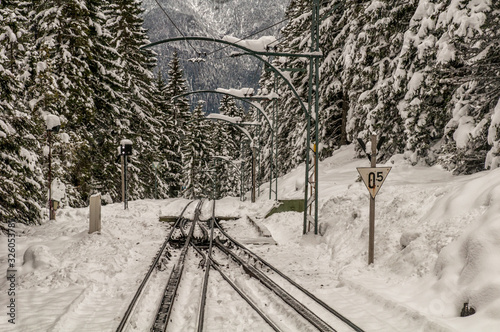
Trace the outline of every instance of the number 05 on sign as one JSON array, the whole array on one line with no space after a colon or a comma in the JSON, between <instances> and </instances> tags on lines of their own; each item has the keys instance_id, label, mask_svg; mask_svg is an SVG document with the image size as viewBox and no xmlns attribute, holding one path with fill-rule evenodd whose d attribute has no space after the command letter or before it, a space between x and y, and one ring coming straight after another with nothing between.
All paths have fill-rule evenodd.
<instances>
[{"instance_id":1,"label":"number 05 on sign","mask_svg":"<svg viewBox=\"0 0 500 332\"><path fill-rule=\"evenodd\" d=\"M391 169L391 167L378 167L374 168L366 167L358 167L357 170L360 175L370 194L374 198L376 196L387 176Z\"/></svg>"}]
</instances>

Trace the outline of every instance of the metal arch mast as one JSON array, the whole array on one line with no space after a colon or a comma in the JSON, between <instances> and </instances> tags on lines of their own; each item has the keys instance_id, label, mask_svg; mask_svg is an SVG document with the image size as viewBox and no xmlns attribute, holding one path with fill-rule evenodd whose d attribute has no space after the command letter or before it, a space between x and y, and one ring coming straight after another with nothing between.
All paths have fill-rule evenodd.
<instances>
[{"instance_id":1,"label":"metal arch mast","mask_svg":"<svg viewBox=\"0 0 500 332\"><path fill-rule=\"evenodd\" d=\"M244 102L256 109L259 117L258 123L261 123L261 114L264 118L270 127L271 136L270 149L270 160L271 170L269 182L271 187L269 200L270 198L271 200L273 176L272 178L273 160L273 151L276 150L273 146L276 127L276 119L271 120L268 114L264 110L259 101L260 100L272 101L274 106L275 105L277 98L273 98L258 96L249 96L245 97L237 96L233 94L216 90L198 90L196 91L188 92L171 97L174 99L194 94L205 93L211 93L224 95ZM257 126L258 148L256 152L257 154L257 167L258 171L257 178L258 179L261 172L261 159L260 140L261 136L260 131L260 126ZM260 197L260 184L256 186L258 191L257 193ZM277 174L276 177L276 190L275 192L277 201Z\"/></svg>"},{"instance_id":2,"label":"metal arch mast","mask_svg":"<svg viewBox=\"0 0 500 332\"><path fill-rule=\"evenodd\" d=\"M278 127L277 125L278 121L278 99L274 99L272 107L273 107L273 112L272 116L273 120L273 127L271 131L271 148L270 155L271 159L269 177L270 184L269 195L269 199L273 198L272 197L272 193L274 190L275 197L275 201L279 200L278 199L278 178L279 174L278 163L278 137L277 133ZM274 83L273 81L274 90L277 94L278 85L276 75L273 75ZM275 182L275 189L273 189L273 177ZM274 151L272 150L274 145Z\"/></svg>"},{"instance_id":3,"label":"metal arch mast","mask_svg":"<svg viewBox=\"0 0 500 332\"><path fill-rule=\"evenodd\" d=\"M191 41L191 40L212 42L224 44L240 49L245 52L240 55L250 55L267 65L269 69L275 73L277 77L283 79L297 99L301 107L305 114L307 122L307 130L306 165L305 169L306 181L304 187L305 194L304 207L304 228L303 233L307 233L306 226L307 223L314 224L314 233L318 234L318 155L316 147L319 145L318 126L317 120L319 107L318 103L319 65L319 58L323 56L319 50L319 0L313 0L311 34L311 52L306 54L299 54L279 52L258 52L229 41L207 37L180 37L165 39L142 46L142 49L149 48L160 44L179 41ZM298 92L282 71L263 58L271 56L300 57L309 59L311 69L309 73L309 93L308 100L310 104L306 107ZM311 135L313 134L311 128L311 118L314 117L316 134L314 138L315 143L312 151L314 164L311 169L310 165L309 151L311 148ZM314 182L311 182L311 194L308 193L309 175L312 168L315 173L313 176ZM312 114L312 95L314 90L314 114ZM308 209L314 202L314 210Z\"/></svg>"},{"instance_id":4,"label":"metal arch mast","mask_svg":"<svg viewBox=\"0 0 500 332\"><path fill-rule=\"evenodd\" d=\"M268 101L275 100L275 98L271 98L255 97L256 96L248 97L242 97L232 94L220 91L214 90L198 90L194 91L188 92L174 96L170 99L175 99L186 96L194 94L209 93L225 95L235 99L240 100L255 108L258 112L258 113L263 115L267 122L270 127L272 127L271 120L268 115L263 109L258 100L264 100Z\"/></svg>"},{"instance_id":5,"label":"metal arch mast","mask_svg":"<svg viewBox=\"0 0 500 332\"><path fill-rule=\"evenodd\" d=\"M311 224L314 228L314 234L318 234L318 192L319 140L319 60L316 56L315 58L309 58L308 110L311 116L307 117L307 135L305 184L304 183L305 198L303 235L311 230ZM315 53L319 52L319 26L320 22L319 9L319 0L314 0L312 8L311 27L311 39L310 52ZM314 146L310 141L314 136ZM314 120L314 127L311 126L311 120ZM314 114L312 110L314 102ZM310 187L310 195L308 195L309 187Z\"/></svg>"},{"instance_id":6,"label":"metal arch mast","mask_svg":"<svg viewBox=\"0 0 500 332\"><path fill-rule=\"evenodd\" d=\"M246 135L250 142L250 146L252 153L252 179L251 202L255 204L256 198L256 146L255 148L256 137L252 137L252 136L247 130L242 127L246 123L235 123L223 118L215 117L214 114L210 114L205 118L207 119L224 121L237 128L241 131ZM241 173L243 176L243 168ZM243 139L242 142L243 145ZM243 178L242 181L243 184Z\"/></svg>"}]
</instances>

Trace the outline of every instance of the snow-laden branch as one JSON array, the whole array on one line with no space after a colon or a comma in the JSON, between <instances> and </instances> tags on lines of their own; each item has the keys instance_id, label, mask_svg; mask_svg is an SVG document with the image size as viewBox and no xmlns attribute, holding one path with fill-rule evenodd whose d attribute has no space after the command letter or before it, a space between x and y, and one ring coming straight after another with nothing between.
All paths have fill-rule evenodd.
<instances>
[{"instance_id":1,"label":"snow-laden branch","mask_svg":"<svg viewBox=\"0 0 500 332\"><path fill-rule=\"evenodd\" d=\"M57 127L61 125L60 119L57 115L49 114L46 118L46 129L47 131L51 131L55 129Z\"/></svg>"},{"instance_id":2,"label":"snow-laden branch","mask_svg":"<svg viewBox=\"0 0 500 332\"><path fill-rule=\"evenodd\" d=\"M238 125L242 123L242 121L241 117L231 117L220 114L212 113L205 118L209 119L220 120L228 122L232 124L240 130L249 138L252 143L253 139L249 132L245 129Z\"/></svg>"},{"instance_id":3,"label":"snow-laden branch","mask_svg":"<svg viewBox=\"0 0 500 332\"><path fill-rule=\"evenodd\" d=\"M231 95L238 98L242 98L249 97L254 95L254 89L252 88L231 89L229 89L217 88L215 91Z\"/></svg>"},{"instance_id":4,"label":"snow-laden branch","mask_svg":"<svg viewBox=\"0 0 500 332\"><path fill-rule=\"evenodd\" d=\"M251 50L255 52L266 52L269 46L270 45L276 42L276 37L272 36L263 36L258 39L254 40L242 40L236 37L232 36L223 36L222 40L240 45Z\"/></svg>"},{"instance_id":5,"label":"snow-laden branch","mask_svg":"<svg viewBox=\"0 0 500 332\"><path fill-rule=\"evenodd\" d=\"M232 117L220 114L214 113L208 114L206 118L209 119L220 120L228 122L235 124L241 123L242 122L242 118L240 117Z\"/></svg>"}]
</instances>

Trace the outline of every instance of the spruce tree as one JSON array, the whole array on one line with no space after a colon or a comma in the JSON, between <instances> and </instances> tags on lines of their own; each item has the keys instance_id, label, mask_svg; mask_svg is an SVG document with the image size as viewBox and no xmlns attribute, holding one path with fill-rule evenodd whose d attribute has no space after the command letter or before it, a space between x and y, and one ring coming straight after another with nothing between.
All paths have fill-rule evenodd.
<instances>
[{"instance_id":1,"label":"spruce tree","mask_svg":"<svg viewBox=\"0 0 500 332\"><path fill-rule=\"evenodd\" d=\"M279 78L279 94L282 98L280 102L280 108L288 110L285 112L280 112L280 119L278 131L277 142L280 153L278 157L281 172L287 172L304 160L305 155L306 137L303 133L306 129L305 114L299 102L288 86ZM286 41L281 44L282 51L293 53L305 53L310 51L310 46L311 6L311 2L306 0L297 0L291 2L286 13L289 23L282 30L282 39ZM296 70L289 73L289 79L305 105L307 105L308 91L308 60L301 58L291 58L281 57L272 62L276 67ZM303 14L308 12L308 16Z\"/></svg>"},{"instance_id":2,"label":"spruce tree","mask_svg":"<svg viewBox=\"0 0 500 332\"><path fill-rule=\"evenodd\" d=\"M441 69L442 81L457 86L446 109L450 117L445 129L442 148L439 152L440 162L447 168L459 174L467 174L498 166L498 142L499 138L498 101L500 97L500 63L498 56L500 45L498 41L499 34L500 19L497 14L500 9L500 3L494 1L488 6L475 6L471 4L463 7L463 16L472 22L476 22L476 26L467 26L464 19L450 22L445 21L443 16L442 24L450 25L441 39L440 49L449 50L448 54L443 52Z\"/></svg>"},{"instance_id":3,"label":"spruce tree","mask_svg":"<svg viewBox=\"0 0 500 332\"><path fill-rule=\"evenodd\" d=\"M211 182L209 175L207 173L210 169L211 158L214 154L210 140L210 123L205 119L204 110L204 102L200 101L193 111L189 122L186 127L186 135L182 149L183 163L183 189L182 193L184 198L196 198L209 197Z\"/></svg>"},{"instance_id":4,"label":"spruce tree","mask_svg":"<svg viewBox=\"0 0 500 332\"><path fill-rule=\"evenodd\" d=\"M213 130L213 138L215 154L222 157L226 160L218 163L219 169L219 179L220 187L219 191L222 196L237 196L240 191L240 166L238 162L241 158L240 143L242 135L240 130L229 124L221 121L216 123ZM242 109L237 106L233 98L224 95L220 102L219 113L231 117L243 117Z\"/></svg>"},{"instance_id":5,"label":"spruce tree","mask_svg":"<svg viewBox=\"0 0 500 332\"><path fill-rule=\"evenodd\" d=\"M397 101L403 97L401 93L393 89L394 83L394 75L398 62L398 57L403 45L403 35L408 27L408 23L416 8L418 1L380 1L376 3L373 1L361 4L357 7L351 8L358 16L351 31L352 35L345 47L356 51L351 54L349 65L346 69L348 95L350 102L349 116L350 124L348 128L349 136L355 141L358 137L367 142L373 132L385 138L385 142L378 153L378 160L386 160L394 154L403 152L405 145L405 136L403 122L399 113Z\"/></svg>"},{"instance_id":6,"label":"spruce tree","mask_svg":"<svg viewBox=\"0 0 500 332\"><path fill-rule=\"evenodd\" d=\"M89 13L85 5L79 1L74 0L62 2L55 1L35 2L32 13L31 29L34 33L35 38L33 54L34 58L33 81L30 87L30 98L35 110L44 114L54 114L61 118L62 126L70 138L70 145L54 151L54 166L60 166L54 173L54 177L65 183L69 196L69 202L74 206L81 206L87 203L88 185L91 181L90 167L92 156L89 149L93 137L91 133L95 125L95 114L91 88L89 84L90 73L89 62L91 55L88 22Z\"/></svg>"},{"instance_id":7,"label":"spruce tree","mask_svg":"<svg viewBox=\"0 0 500 332\"><path fill-rule=\"evenodd\" d=\"M89 29L90 47L92 55L89 59L89 68L90 72L89 83L92 93L95 117L94 118L94 126L91 132L92 136L89 141L89 152L93 157L90 167L90 174L88 194L99 192L104 196L108 196L107 200L116 201L121 200L120 174L119 170L114 162L117 155L117 147L121 137L116 125L122 120L122 104L125 99L119 54L113 44L113 35L108 25L110 6L109 1L97 0L87 0L86 4L89 15Z\"/></svg>"},{"instance_id":8,"label":"spruce tree","mask_svg":"<svg viewBox=\"0 0 500 332\"><path fill-rule=\"evenodd\" d=\"M41 151L38 139L43 136L43 128L38 114L31 112L25 100L25 82L29 75L29 61L27 52L29 43L27 7L27 3L19 1L9 1L0 4L0 219L2 223L11 220L27 224L38 224L41 220L41 210L46 204L46 190L43 179L40 155Z\"/></svg>"},{"instance_id":9,"label":"spruce tree","mask_svg":"<svg viewBox=\"0 0 500 332\"><path fill-rule=\"evenodd\" d=\"M168 77L167 84L163 90L162 95L172 104L168 111L173 120L176 131L175 135L171 137L171 148L174 153L171 160L169 162L170 172L176 175L176 182L170 185L170 195L174 197L180 195L182 184L181 178L182 170L182 149L186 141L186 134L187 122L191 119L190 105L186 97L176 97L188 91L186 79L184 77L184 72L179 62L178 56L175 51L168 66Z\"/></svg>"},{"instance_id":10,"label":"spruce tree","mask_svg":"<svg viewBox=\"0 0 500 332\"><path fill-rule=\"evenodd\" d=\"M156 104L154 117L159 121L161 127L160 132L161 137L158 137L159 155L156 159L160 162L161 167L158 171L161 181L165 187L163 190L159 190L161 197L177 197L179 193L181 172L179 144L180 136L176 128L176 123L173 106L171 100L166 97L166 84L160 72L157 77L156 86L157 92L155 100Z\"/></svg>"},{"instance_id":11,"label":"spruce tree","mask_svg":"<svg viewBox=\"0 0 500 332\"><path fill-rule=\"evenodd\" d=\"M159 136L160 124L153 116L154 104L154 77L152 70L156 63L154 53L150 50L140 48L149 43L146 31L143 27L142 9L139 2L134 0L121 0L112 3L109 7L107 25L113 37L112 46L118 53L121 66L120 78L123 86L123 101L121 105L121 119L117 121L117 144L122 138L130 139L133 143L133 154L130 159L129 170L130 198L135 199L153 196L153 181L155 174L152 164L153 157L158 153L158 146L153 144L151 138Z\"/></svg>"}]
</instances>

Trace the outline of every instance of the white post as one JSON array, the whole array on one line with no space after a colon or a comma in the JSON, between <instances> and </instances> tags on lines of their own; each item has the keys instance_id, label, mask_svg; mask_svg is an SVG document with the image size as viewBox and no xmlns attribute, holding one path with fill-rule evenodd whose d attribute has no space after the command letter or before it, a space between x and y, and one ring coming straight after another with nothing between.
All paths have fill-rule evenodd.
<instances>
[{"instance_id":1,"label":"white post","mask_svg":"<svg viewBox=\"0 0 500 332\"><path fill-rule=\"evenodd\" d=\"M89 234L90 234L96 231L100 233L101 231L101 197L100 193L95 195L90 196L90 211L89 220L90 222L89 227Z\"/></svg>"}]
</instances>

